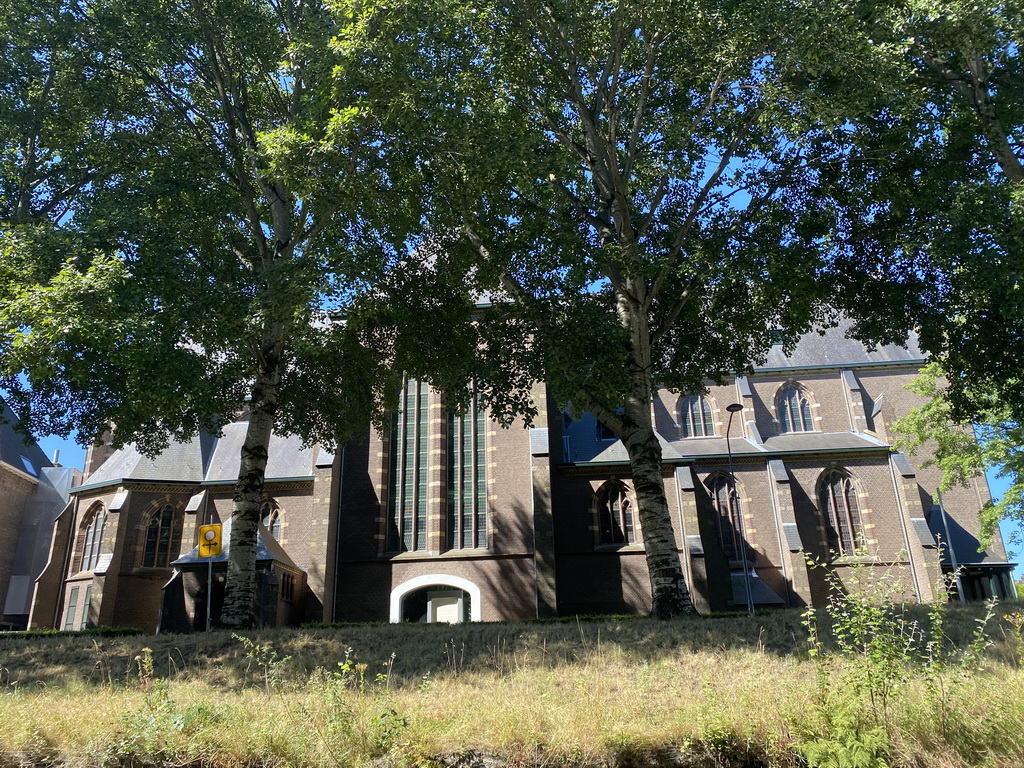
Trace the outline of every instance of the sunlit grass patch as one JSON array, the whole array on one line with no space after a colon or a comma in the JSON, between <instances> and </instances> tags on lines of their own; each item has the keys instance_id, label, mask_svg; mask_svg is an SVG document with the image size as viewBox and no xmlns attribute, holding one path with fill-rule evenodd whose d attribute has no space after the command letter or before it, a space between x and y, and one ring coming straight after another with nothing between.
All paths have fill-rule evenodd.
<instances>
[{"instance_id":1,"label":"sunlit grass patch","mask_svg":"<svg viewBox=\"0 0 1024 768\"><path fill-rule=\"evenodd\" d=\"M968 674L955 668L929 672L910 664L880 732L868 703L841 682L858 671L864 660L845 657L812 658L799 612L754 617L699 619L665 623L637 620L446 626L374 626L250 633L245 644L225 633L137 638L72 638L0 638L0 753L9 764L62 764L68 767L198 765L218 767L416 765L452 762L457 755L484 754L513 765L620 766L649 765L806 765L807 756L875 746L890 766L1007 766L1024 764L1024 687L1018 630L1009 621L991 621L987 632L994 642L980 667ZM980 611L954 608L945 620L949 644L968 644Z\"/></svg>"}]
</instances>

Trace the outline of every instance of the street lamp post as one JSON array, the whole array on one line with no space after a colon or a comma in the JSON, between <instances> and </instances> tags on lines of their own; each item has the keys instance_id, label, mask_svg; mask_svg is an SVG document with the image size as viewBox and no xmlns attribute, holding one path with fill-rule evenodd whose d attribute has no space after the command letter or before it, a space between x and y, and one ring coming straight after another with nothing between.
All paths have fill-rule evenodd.
<instances>
[{"instance_id":1,"label":"street lamp post","mask_svg":"<svg viewBox=\"0 0 1024 768\"><path fill-rule=\"evenodd\" d=\"M734 414L743 410L743 405L736 403L732 403L725 408L729 413L726 435L729 475L729 508L730 522L737 521L739 528L741 562L748 614L752 616L755 615L748 570L747 545L744 524L742 514L739 510L736 495L736 489L731 446L731 426Z\"/></svg>"}]
</instances>

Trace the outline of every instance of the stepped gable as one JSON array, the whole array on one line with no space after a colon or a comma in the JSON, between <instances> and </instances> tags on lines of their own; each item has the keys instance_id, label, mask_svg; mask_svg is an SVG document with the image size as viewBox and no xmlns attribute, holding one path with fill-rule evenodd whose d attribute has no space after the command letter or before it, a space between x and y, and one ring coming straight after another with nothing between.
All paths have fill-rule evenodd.
<instances>
[{"instance_id":1,"label":"stepped gable","mask_svg":"<svg viewBox=\"0 0 1024 768\"><path fill-rule=\"evenodd\" d=\"M905 346L893 345L880 346L871 351L860 341L846 336L853 324L847 320L835 327L826 329L821 333L815 331L802 335L791 355L784 354L781 345L773 346L768 352L765 362L754 369L760 371L778 369L815 368L900 363L922 363L927 356L918 345L916 334L910 334Z\"/></svg>"},{"instance_id":2,"label":"stepped gable","mask_svg":"<svg viewBox=\"0 0 1024 768\"><path fill-rule=\"evenodd\" d=\"M7 464L34 477L40 477L42 468L53 466L40 447L34 442L26 445L23 436L15 430L14 425L19 421L17 417L7 404L3 402L3 416L0 425L0 462Z\"/></svg>"}]
</instances>

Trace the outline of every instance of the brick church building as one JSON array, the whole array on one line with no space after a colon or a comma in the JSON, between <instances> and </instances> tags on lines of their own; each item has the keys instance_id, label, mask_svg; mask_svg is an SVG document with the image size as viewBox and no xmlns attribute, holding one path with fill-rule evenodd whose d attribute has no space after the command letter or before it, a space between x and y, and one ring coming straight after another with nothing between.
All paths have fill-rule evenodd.
<instances>
[{"instance_id":1,"label":"brick church building","mask_svg":"<svg viewBox=\"0 0 1024 768\"><path fill-rule=\"evenodd\" d=\"M532 428L496 426L482 412L450 413L439 393L416 381L406 381L388 435L367 434L334 454L293 437L273 437L258 548L260 616L269 625L321 621L495 621L566 615L647 612L651 603L642 536L624 446L588 413L576 419L556 405L539 384L532 393L541 413ZM977 512L989 497L985 477L938 497L939 471L892 449L892 423L921 401L903 386L916 376L924 358L916 346L869 349L834 330L804 337L790 357L777 346L755 372L694 396L662 391L651 406L663 450L663 470L678 550L696 606L701 612L746 610L748 600L759 609L820 603L827 593L825 570L806 565L811 556L842 577L855 563L886 570L896 564L909 599L933 600L945 574L959 567L964 599L1013 596L1011 571L1001 539L979 550ZM84 479L55 523L48 563L36 580L30 625L73 629L95 625L130 625L153 631L203 629L209 580L214 614L222 594L226 553L209 565L196 554L199 524L229 521L245 418L216 436L202 435L151 460L129 448L91 448ZM734 477L737 503L728 503Z\"/></svg>"}]
</instances>

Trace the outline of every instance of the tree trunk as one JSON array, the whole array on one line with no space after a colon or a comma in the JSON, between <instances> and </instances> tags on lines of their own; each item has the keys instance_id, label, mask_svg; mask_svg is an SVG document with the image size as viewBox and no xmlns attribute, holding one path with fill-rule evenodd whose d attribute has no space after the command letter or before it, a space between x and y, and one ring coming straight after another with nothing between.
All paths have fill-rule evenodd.
<instances>
[{"instance_id":1,"label":"tree trunk","mask_svg":"<svg viewBox=\"0 0 1024 768\"><path fill-rule=\"evenodd\" d=\"M264 343L260 360L260 373L254 386L250 404L248 425L241 453L241 461L234 496L226 588L220 623L224 627L239 629L251 628L257 625L256 544L270 440L275 421L280 389L284 331L282 325L269 323L264 330Z\"/></svg>"},{"instance_id":2,"label":"tree trunk","mask_svg":"<svg viewBox=\"0 0 1024 768\"><path fill-rule=\"evenodd\" d=\"M625 426L621 438L628 452L651 585L652 601L651 616L662 620L693 613L694 609L677 550L665 488L662 470L662 450L650 419L648 403L645 414L626 413L624 417ZM640 403L637 410L645 405Z\"/></svg>"},{"instance_id":3,"label":"tree trunk","mask_svg":"<svg viewBox=\"0 0 1024 768\"><path fill-rule=\"evenodd\" d=\"M694 610L677 549L662 475L662 450L654 428L651 404L656 389L651 374L653 366L649 319L643 303L648 288L642 279L634 278L628 282L628 291L617 291L617 316L629 333L632 358L633 397L629 398L618 421L619 436L627 449L642 530L652 594L652 616L664 620L680 615L691 614Z\"/></svg>"}]
</instances>

